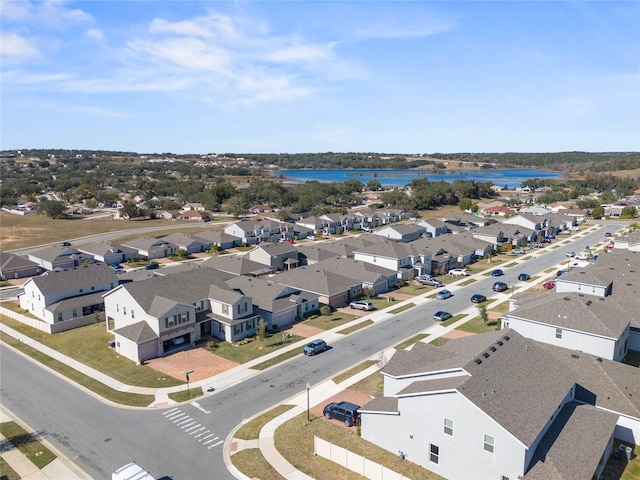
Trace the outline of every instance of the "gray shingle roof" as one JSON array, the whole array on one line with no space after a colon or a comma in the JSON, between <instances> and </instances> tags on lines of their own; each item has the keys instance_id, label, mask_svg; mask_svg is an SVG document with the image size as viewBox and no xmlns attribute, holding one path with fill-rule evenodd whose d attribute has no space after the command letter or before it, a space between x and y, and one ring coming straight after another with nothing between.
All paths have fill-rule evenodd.
<instances>
[{"instance_id":1,"label":"gray shingle roof","mask_svg":"<svg viewBox=\"0 0 640 480\"><path fill-rule=\"evenodd\" d=\"M104 291L100 291L62 300L53 304L47 306L46 309L54 313L66 311L76 308L79 309L83 307L88 306L103 304L103 299Z\"/></svg>"},{"instance_id":2,"label":"gray shingle roof","mask_svg":"<svg viewBox=\"0 0 640 480\"><path fill-rule=\"evenodd\" d=\"M597 297L575 293L562 293L554 292L543 295L537 294L526 294L516 297L518 308L504 316L531 320L545 324L577 331L595 334L610 338L619 338L630 323L630 314L622 309L612 297ZM635 312L635 317L640 316L640 312Z\"/></svg>"},{"instance_id":3,"label":"gray shingle roof","mask_svg":"<svg viewBox=\"0 0 640 480\"><path fill-rule=\"evenodd\" d=\"M378 396L360 408L361 413L362 411L370 412L385 412L394 413L398 412L398 399L395 397L390 397Z\"/></svg>"},{"instance_id":4,"label":"gray shingle roof","mask_svg":"<svg viewBox=\"0 0 640 480\"><path fill-rule=\"evenodd\" d=\"M590 406L573 402L566 404L542 439L535 452L531 463L533 467L524 476L524 480L547 480L555 478L562 480L578 480L591 479L595 474L600 460L614 432L618 416L612 413L603 411Z\"/></svg>"},{"instance_id":5,"label":"gray shingle roof","mask_svg":"<svg viewBox=\"0 0 640 480\"><path fill-rule=\"evenodd\" d=\"M141 237L126 241L123 245L138 250L148 250L155 246L166 245L170 243L164 240L165 239L161 239L150 237Z\"/></svg>"},{"instance_id":6,"label":"gray shingle roof","mask_svg":"<svg viewBox=\"0 0 640 480\"><path fill-rule=\"evenodd\" d=\"M265 265L251 260L245 255L230 255L228 256L214 256L206 260L202 265L219 271L231 273L235 275L259 275L273 271L271 267L265 267Z\"/></svg>"},{"instance_id":7,"label":"gray shingle roof","mask_svg":"<svg viewBox=\"0 0 640 480\"><path fill-rule=\"evenodd\" d=\"M102 263L84 265L68 269L50 271L38 277L32 277L31 280L43 294L47 295L56 293L82 289L109 283L118 284L118 279L111 268Z\"/></svg>"},{"instance_id":8,"label":"gray shingle roof","mask_svg":"<svg viewBox=\"0 0 640 480\"><path fill-rule=\"evenodd\" d=\"M138 344L139 345L143 343L155 340L159 337L156 334L146 322L142 321L114 330L114 333L130 340Z\"/></svg>"},{"instance_id":9,"label":"gray shingle roof","mask_svg":"<svg viewBox=\"0 0 640 480\"><path fill-rule=\"evenodd\" d=\"M101 241L82 245L77 248L82 252L96 256L103 256L110 253L130 253L137 252L137 250L117 243L106 241Z\"/></svg>"},{"instance_id":10,"label":"gray shingle roof","mask_svg":"<svg viewBox=\"0 0 640 480\"><path fill-rule=\"evenodd\" d=\"M48 247L33 252L29 254L35 258L38 258L49 262L53 262L60 257L69 257L73 255L81 255L81 252L77 249L73 247L66 247L59 245L56 245Z\"/></svg>"},{"instance_id":11,"label":"gray shingle roof","mask_svg":"<svg viewBox=\"0 0 640 480\"><path fill-rule=\"evenodd\" d=\"M5 252L0 252L0 272L7 272L5 271L24 269L34 268L38 266L38 264L27 259L23 257Z\"/></svg>"},{"instance_id":12,"label":"gray shingle roof","mask_svg":"<svg viewBox=\"0 0 640 480\"><path fill-rule=\"evenodd\" d=\"M310 266L305 266L286 271L278 274L277 279L278 283L321 295L330 297L344 292L355 286L362 284L362 280L358 281L317 267L318 263Z\"/></svg>"}]
</instances>

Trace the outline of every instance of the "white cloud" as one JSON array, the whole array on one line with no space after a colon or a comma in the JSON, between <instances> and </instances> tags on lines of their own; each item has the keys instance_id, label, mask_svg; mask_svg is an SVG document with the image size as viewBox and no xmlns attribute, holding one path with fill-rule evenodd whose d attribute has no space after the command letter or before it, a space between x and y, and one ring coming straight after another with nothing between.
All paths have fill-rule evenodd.
<instances>
[{"instance_id":1,"label":"white cloud","mask_svg":"<svg viewBox=\"0 0 640 480\"><path fill-rule=\"evenodd\" d=\"M104 33L101 29L96 28L92 28L92 29L87 30L85 34L86 37L97 41L101 43L105 42L106 41L106 37Z\"/></svg>"},{"instance_id":2,"label":"white cloud","mask_svg":"<svg viewBox=\"0 0 640 480\"><path fill-rule=\"evenodd\" d=\"M199 37L204 38L214 38L224 41L233 41L237 40L242 36L238 28L237 22L229 16L214 13L207 16L178 22L170 22L156 17L151 23L149 27L150 33L171 33L183 36Z\"/></svg>"},{"instance_id":3,"label":"white cloud","mask_svg":"<svg viewBox=\"0 0 640 480\"><path fill-rule=\"evenodd\" d=\"M39 51L32 41L15 33L6 33L2 32L0 35L0 54L3 56L17 57L21 58L30 57L35 57L39 55Z\"/></svg>"},{"instance_id":4,"label":"white cloud","mask_svg":"<svg viewBox=\"0 0 640 480\"><path fill-rule=\"evenodd\" d=\"M291 62L312 62L320 60L326 60L331 58L333 54L333 47L338 43L333 42L325 44L315 44L299 45L297 44L285 46L281 48L277 48L271 51L266 52L264 58L269 61L286 63Z\"/></svg>"}]
</instances>

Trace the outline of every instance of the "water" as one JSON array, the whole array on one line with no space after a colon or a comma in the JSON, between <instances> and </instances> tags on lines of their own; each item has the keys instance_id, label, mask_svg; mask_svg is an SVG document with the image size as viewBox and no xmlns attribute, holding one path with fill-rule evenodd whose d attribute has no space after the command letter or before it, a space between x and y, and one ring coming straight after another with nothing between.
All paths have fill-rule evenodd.
<instances>
[{"instance_id":1,"label":"water","mask_svg":"<svg viewBox=\"0 0 640 480\"><path fill-rule=\"evenodd\" d=\"M370 180L377 179L382 186L405 186L415 179L426 178L430 181L442 181L452 182L456 180L464 180L482 182L488 181L497 186L514 188L520 186L523 181L534 178L562 178L561 174L553 172L534 170L505 169L469 170L460 170L443 173L434 173L430 170L386 170L382 169L352 170L321 170L304 169L300 170L284 170L273 172L272 176L282 176L289 180L284 183L300 183L308 181L318 181L323 183L332 182L343 182L351 180L358 180L365 184Z\"/></svg>"}]
</instances>

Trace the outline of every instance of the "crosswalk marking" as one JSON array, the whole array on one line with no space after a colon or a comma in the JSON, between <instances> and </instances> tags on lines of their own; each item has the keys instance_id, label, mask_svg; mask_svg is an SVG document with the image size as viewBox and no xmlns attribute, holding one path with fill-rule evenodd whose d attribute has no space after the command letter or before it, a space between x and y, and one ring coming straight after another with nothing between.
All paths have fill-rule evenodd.
<instances>
[{"instance_id":1,"label":"crosswalk marking","mask_svg":"<svg viewBox=\"0 0 640 480\"><path fill-rule=\"evenodd\" d=\"M164 417L189 435L198 440L202 445L206 445L208 449L214 448L225 442L216 435L192 417L177 407L175 407L161 413Z\"/></svg>"}]
</instances>

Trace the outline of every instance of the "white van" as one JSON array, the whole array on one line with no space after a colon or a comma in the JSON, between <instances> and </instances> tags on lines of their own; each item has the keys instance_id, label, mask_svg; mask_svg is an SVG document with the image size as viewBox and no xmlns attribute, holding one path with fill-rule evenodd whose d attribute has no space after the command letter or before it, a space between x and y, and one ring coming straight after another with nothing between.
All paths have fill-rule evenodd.
<instances>
[{"instance_id":1,"label":"white van","mask_svg":"<svg viewBox=\"0 0 640 480\"><path fill-rule=\"evenodd\" d=\"M134 462L132 462L119 468L112 473L112 480L155 480L150 473L145 470Z\"/></svg>"},{"instance_id":2,"label":"white van","mask_svg":"<svg viewBox=\"0 0 640 480\"><path fill-rule=\"evenodd\" d=\"M591 255L587 252L581 252L575 256L575 260L588 260L590 256Z\"/></svg>"}]
</instances>

